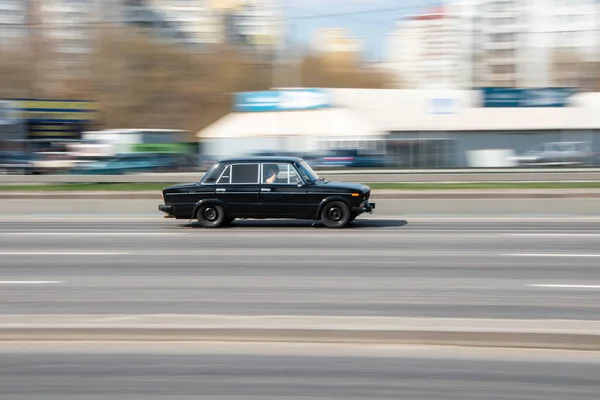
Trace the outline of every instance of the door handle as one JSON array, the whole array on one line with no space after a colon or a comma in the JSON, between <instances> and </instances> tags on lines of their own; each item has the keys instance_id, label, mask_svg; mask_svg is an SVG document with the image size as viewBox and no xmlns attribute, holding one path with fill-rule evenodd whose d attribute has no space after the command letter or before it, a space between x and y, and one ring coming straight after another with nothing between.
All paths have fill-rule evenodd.
<instances>
[{"instance_id":1,"label":"door handle","mask_svg":"<svg viewBox=\"0 0 600 400\"><path fill-rule=\"evenodd\" d=\"M217 188L216 191L219 192L224 192L227 190L224 188Z\"/></svg>"},{"instance_id":2,"label":"door handle","mask_svg":"<svg viewBox=\"0 0 600 400\"><path fill-rule=\"evenodd\" d=\"M261 188L261 192L269 192L272 190L269 188Z\"/></svg>"}]
</instances>

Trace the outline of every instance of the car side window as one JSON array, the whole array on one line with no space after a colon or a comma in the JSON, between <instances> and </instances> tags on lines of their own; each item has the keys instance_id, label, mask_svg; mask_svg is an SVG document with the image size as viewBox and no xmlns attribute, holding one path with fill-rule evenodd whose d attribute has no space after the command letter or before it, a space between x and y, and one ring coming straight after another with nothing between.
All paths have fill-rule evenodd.
<instances>
[{"instance_id":1,"label":"car side window","mask_svg":"<svg viewBox=\"0 0 600 400\"><path fill-rule=\"evenodd\" d=\"M301 180L298 173L292 165L288 163L263 163L262 168L263 173L262 176L262 184L296 184L302 181Z\"/></svg>"},{"instance_id":2,"label":"car side window","mask_svg":"<svg viewBox=\"0 0 600 400\"><path fill-rule=\"evenodd\" d=\"M548 152L556 152L560 151L560 150L559 146L555 143L547 143L545 147L545 151Z\"/></svg>"},{"instance_id":3,"label":"car side window","mask_svg":"<svg viewBox=\"0 0 600 400\"><path fill-rule=\"evenodd\" d=\"M231 184L259 184L259 164L257 163L255 164L234 164L230 166L231 172Z\"/></svg>"}]
</instances>

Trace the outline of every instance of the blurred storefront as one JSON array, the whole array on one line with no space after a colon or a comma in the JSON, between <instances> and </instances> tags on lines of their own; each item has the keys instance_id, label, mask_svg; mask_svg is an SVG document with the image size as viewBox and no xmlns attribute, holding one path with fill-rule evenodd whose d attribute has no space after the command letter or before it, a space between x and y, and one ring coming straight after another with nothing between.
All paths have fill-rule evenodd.
<instances>
[{"instance_id":1,"label":"blurred storefront","mask_svg":"<svg viewBox=\"0 0 600 400\"><path fill-rule=\"evenodd\" d=\"M377 130L372 124L353 113L350 109L336 106L332 103L328 89L289 89L259 92L248 92L235 94L234 111L197 134L204 144L205 154L219 157L243 154L266 150L297 153L314 152L328 148L337 143L354 143L358 145L383 138L385 133Z\"/></svg>"},{"instance_id":2,"label":"blurred storefront","mask_svg":"<svg viewBox=\"0 0 600 400\"><path fill-rule=\"evenodd\" d=\"M9 147L10 143L16 141L23 141L26 137L26 127L19 111L17 103L13 101L1 100L0 103L0 149Z\"/></svg>"},{"instance_id":3,"label":"blurred storefront","mask_svg":"<svg viewBox=\"0 0 600 400\"><path fill-rule=\"evenodd\" d=\"M543 143L556 142L585 142L597 150L600 145L600 93L576 93L570 88L517 89L490 88L472 90L409 90L331 89L333 100L374 125L378 129L387 133L383 140L386 153L394 159L395 166L409 168L475 167L473 153L494 155L495 159L486 165L501 167L511 166L510 160L502 160L498 155L522 154Z\"/></svg>"},{"instance_id":4,"label":"blurred storefront","mask_svg":"<svg viewBox=\"0 0 600 400\"><path fill-rule=\"evenodd\" d=\"M36 150L45 150L49 149L56 150L60 143L67 143L79 141L83 131L92 127L98 119L98 104L90 101L70 100L11 99L7 101L13 113L19 117L20 133L4 140L11 141L7 146Z\"/></svg>"},{"instance_id":5,"label":"blurred storefront","mask_svg":"<svg viewBox=\"0 0 600 400\"><path fill-rule=\"evenodd\" d=\"M233 112L197 135L205 144L205 154L220 156L269 150L301 153L331 149L365 148L384 152L396 167L417 168L505 167L512 166L512 157L524 153L543 143L564 142L586 142L597 153L600 146L600 93L576 93L570 88L511 89L501 88L481 88L472 90L327 89L282 89L275 91L237 94Z\"/></svg>"}]
</instances>

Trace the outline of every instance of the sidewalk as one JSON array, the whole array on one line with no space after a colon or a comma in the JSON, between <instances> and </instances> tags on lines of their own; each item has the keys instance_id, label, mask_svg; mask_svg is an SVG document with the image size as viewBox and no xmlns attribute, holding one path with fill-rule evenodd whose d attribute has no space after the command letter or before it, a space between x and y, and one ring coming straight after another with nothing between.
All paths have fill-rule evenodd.
<instances>
[{"instance_id":1,"label":"sidewalk","mask_svg":"<svg viewBox=\"0 0 600 400\"><path fill-rule=\"evenodd\" d=\"M63 340L79 341L86 340L113 341L238 341L403 344L541 348L580 350L600 350L600 321L554 320L439 319L435 318L358 317L254 316L220 315L18 315L8 316L0 316L0 340L31 340L40 341Z\"/></svg>"}]
</instances>

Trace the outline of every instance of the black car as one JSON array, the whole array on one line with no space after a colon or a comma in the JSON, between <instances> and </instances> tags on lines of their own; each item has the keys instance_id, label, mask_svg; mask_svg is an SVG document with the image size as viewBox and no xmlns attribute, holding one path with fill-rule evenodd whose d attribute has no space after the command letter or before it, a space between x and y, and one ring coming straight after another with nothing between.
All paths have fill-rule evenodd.
<instances>
[{"instance_id":1,"label":"black car","mask_svg":"<svg viewBox=\"0 0 600 400\"><path fill-rule=\"evenodd\" d=\"M364 212L372 213L376 204L368 202L371 191L369 187L361 184L326 181L318 176L303 159L295 157L272 157L250 157L222 159L209 169L200 182L181 184L168 187L162 190L164 204L159 205L159 211L164 212L166 218L187 219L197 219L201 225L207 228L215 228L231 222L235 219L259 219L276 218L321 220L328 228L342 228Z\"/></svg>"}]
</instances>

